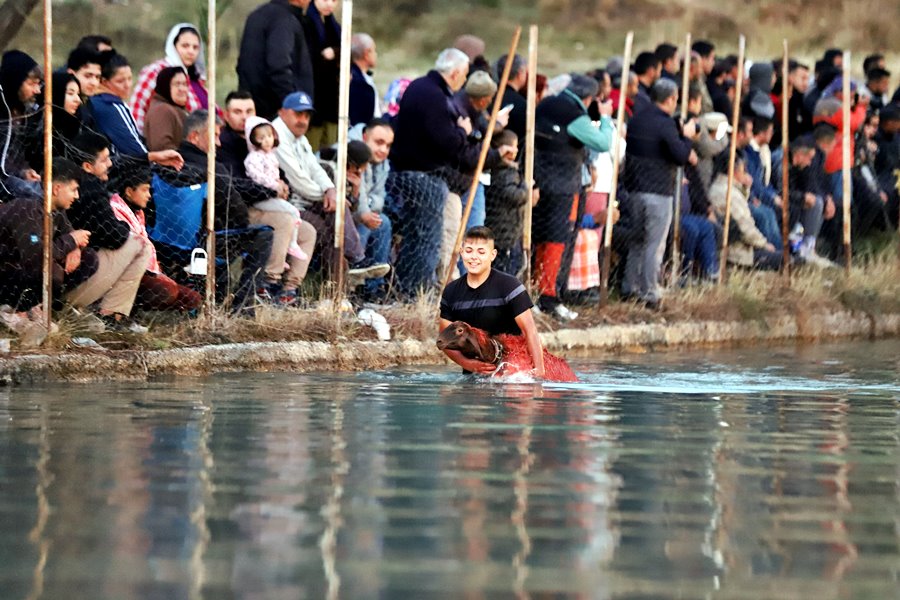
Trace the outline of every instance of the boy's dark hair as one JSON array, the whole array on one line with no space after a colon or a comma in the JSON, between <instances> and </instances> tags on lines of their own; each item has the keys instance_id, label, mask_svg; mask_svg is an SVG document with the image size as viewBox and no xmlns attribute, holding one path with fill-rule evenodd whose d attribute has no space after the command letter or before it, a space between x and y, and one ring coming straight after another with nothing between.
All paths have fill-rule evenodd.
<instances>
[{"instance_id":1,"label":"boy's dark hair","mask_svg":"<svg viewBox=\"0 0 900 600\"><path fill-rule=\"evenodd\" d=\"M885 58L883 54L879 53L875 53L870 55L869 55L864 59L863 66L863 70L866 75L869 71L877 66L877 64Z\"/></svg>"},{"instance_id":2,"label":"boy's dark hair","mask_svg":"<svg viewBox=\"0 0 900 600\"><path fill-rule=\"evenodd\" d=\"M886 78L890 78L891 74L888 70L878 67L874 67L866 72L866 78L868 82L874 82L882 80Z\"/></svg>"},{"instance_id":3,"label":"boy's dark hair","mask_svg":"<svg viewBox=\"0 0 900 600\"><path fill-rule=\"evenodd\" d=\"M801 69L809 71L808 65L800 62L790 58L788 65L788 70L789 74L797 70Z\"/></svg>"},{"instance_id":4,"label":"boy's dark hair","mask_svg":"<svg viewBox=\"0 0 900 600\"><path fill-rule=\"evenodd\" d=\"M708 57L715 49L715 45L708 41L704 40L696 40L692 45L692 51L696 52L702 57Z\"/></svg>"},{"instance_id":5,"label":"boy's dark hair","mask_svg":"<svg viewBox=\"0 0 900 600\"><path fill-rule=\"evenodd\" d=\"M94 52L98 52L98 45L103 44L112 47L113 45L111 38L104 35L94 34L82 37L77 44L77 48L82 48L90 50Z\"/></svg>"},{"instance_id":6,"label":"boy's dark hair","mask_svg":"<svg viewBox=\"0 0 900 600\"><path fill-rule=\"evenodd\" d=\"M149 166L137 165L129 165L128 168L122 169L114 180L112 187L122 198L127 201L126 192L127 188L133 189L144 184L150 184L152 181L152 172Z\"/></svg>"},{"instance_id":7,"label":"boy's dark hair","mask_svg":"<svg viewBox=\"0 0 900 600\"><path fill-rule=\"evenodd\" d=\"M804 134L806 135L799 136L791 142L790 147L791 152L807 151L816 149L816 144L815 139L812 134Z\"/></svg>"},{"instance_id":8,"label":"boy's dark hair","mask_svg":"<svg viewBox=\"0 0 900 600\"><path fill-rule=\"evenodd\" d=\"M390 121L382 117L374 117L369 121L365 124L363 131L368 131L377 127L385 127L391 129L393 132L393 127Z\"/></svg>"},{"instance_id":9,"label":"boy's dark hair","mask_svg":"<svg viewBox=\"0 0 900 600\"><path fill-rule=\"evenodd\" d=\"M754 135L760 134L768 130L773 124L773 120L765 117L755 116L753 119L752 130Z\"/></svg>"},{"instance_id":10,"label":"boy's dark hair","mask_svg":"<svg viewBox=\"0 0 900 600\"><path fill-rule=\"evenodd\" d=\"M677 47L667 42L663 42L657 46L654 53L657 58L663 63L676 57L678 51Z\"/></svg>"},{"instance_id":11,"label":"boy's dark hair","mask_svg":"<svg viewBox=\"0 0 900 600\"><path fill-rule=\"evenodd\" d=\"M833 139L837 136L837 129L833 126L827 123L819 123L814 128L812 134L814 139L817 143L821 141Z\"/></svg>"},{"instance_id":12,"label":"boy's dark hair","mask_svg":"<svg viewBox=\"0 0 900 600\"><path fill-rule=\"evenodd\" d=\"M738 121L738 134L746 130L747 124L752 124L753 119L751 117L744 114L740 114Z\"/></svg>"},{"instance_id":13,"label":"boy's dark hair","mask_svg":"<svg viewBox=\"0 0 900 600\"><path fill-rule=\"evenodd\" d=\"M82 173L81 168L73 162L63 157L55 157L52 162L52 181L59 183L67 183L74 180L80 180Z\"/></svg>"},{"instance_id":14,"label":"boy's dark hair","mask_svg":"<svg viewBox=\"0 0 900 600\"><path fill-rule=\"evenodd\" d=\"M248 92L244 90L235 90L228 93L225 99L225 104L226 108L231 101L236 100L251 100L253 99L252 95Z\"/></svg>"},{"instance_id":15,"label":"boy's dark hair","mask_svg":"<svg viewBox=\"0 0 900 600\"><path fill-rule=\"evenodd\" d=\"M657 68L660 64L660 60L653 52L640 52L636 58L632 70L639 76L646 74L649 70Z\"/></svg>"},{"instance_id":16,"label":"boy's dark hair","mask_svg":"<svg viewBox=\"0 0 900 600\"><path fill-rule=\"evenodd\" d=\"M688 92L688 101L690 102L695 101L703 97L702 91L699 86L690 85Z\"/></svg>"},{"instance_id":17,"label":"boy's dark hair","mask_svg":"<svg viewBox=\"0 0 900 600\"><path fill-rule=\"evenodd\" d=\"M88 64L95 64L99 65L101 61L100 53L87 48L77 47L70 52L67 61L67 68L73 71L77 71Z\"/></svg>"},{"instance_id":18,"label":"boy's dark hair","mask_svg":"<svg viewBox=\"0 0 900 600\"><path fill-rule=\"evenodd\" d=\"M827 66L835 67L835 59L843 56L843 51L838 48L829 48L824 52L823 56L823 60Z\"/></svg>"},{"instance_id":19,"label":"boy's dark hair","mask_svg":"<svg viewBox=\"0 0 900 600\"><path fill-rule=\"evenodd\" d=\"M900 122L900 106L891 102L885 106L880 110L879 115L881 124L888 122Z\"/></svg>"},{"instance_id":20,"label":"boy's dark hair","mask_svg":"<svg viewBox=\"0 0 900 600\"><path fill-rule=\"evenodd\" d=\"M512 131L508 129L503 129L493 135L491 142L491 147L496 149L503 145L511 145L518 142L518 136Z\"/></svg>"},{"instance_id":21,"label":"boy's dark hair","mask_svg":"<svg viewBox=\"0 0 900 600\"><path fill-rule=\"evenodd\" d=\"M80 165L85 162L89 163L93 163L104 149L108 149L111 146L109 140L104 135L88 130L81 132L73 139L69 148L70 157L69 158Z\"/></svg>"},{"instance_id":22,"label":"boy's dark hair","mask_svg":"<svg viewBox=\"0 0 900 600\"><path fill-rule=\"evenodd\" d=\"M126 57L118 53L114 50L108 50L100 53L101 78L108 80L112 78L120 68L131 66Z\"/></svg>"},{"instance_id":23,"label":"boy's dark hair","mask_svg":"<svg viewBox=\"0 0 900 600\"><path fill-rule=\"evenodd\" d=\"M353 165L360 167L369 163L371 159L371 151L366 143L359 140L350 140L347 145L347 159L348 165Z\"/></svg>"},{"instance_id":24,"label":"boy's dark hair","mask_svg":"<svg viewBox=\"0 0 900 600\"><path fill-rule=\"evenodd\" d=\"M492 242L496 239L493 232L489 227L483 226L475 226L467 230L464 237L464 240L483 240Z\"/></svg>"}]
</instances>

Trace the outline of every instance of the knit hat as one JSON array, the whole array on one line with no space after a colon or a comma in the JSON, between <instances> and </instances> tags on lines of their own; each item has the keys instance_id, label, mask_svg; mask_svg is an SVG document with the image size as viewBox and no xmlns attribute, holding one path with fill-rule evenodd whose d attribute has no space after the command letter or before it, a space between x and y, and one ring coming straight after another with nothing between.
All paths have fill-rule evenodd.
<instances>
[{"instance_id":1,"label":"knit hat","mask_svg":"<svg viewBox=\"0 0 900 600\"><path fill-rule=\"evenodd\" d=\"M831 97L838 93L843 91L843 76L837 76L823 91L821 97L826 98ZM850 85L851 93L856 92L857 90L857 83L851 80Z\"/></svg>"},{"instance_id":2,"label":"knit hat","mask_svg":"<svg viewBox=\"0 0 900 600\"><path fill-rule=\"evenodd\" d=\"M498 86L487 72L481 71L476 71L470 75L465 86L465 92L471 98L479 98L492 97L497 92Z\"/></svg>"},{"instance_id":3,"label":"knit hat","mask_svg":"<svg viewBox=\"0 0 900 600\"><path fill-rule=\"evenodd\" d=\"M456 38L452 47L460 50L468 56L470 61L474 60L475 58L484 54L486 49L485 42L480 38L476 36L468 34L464 34Z\"/></svg>"}]
</instances>

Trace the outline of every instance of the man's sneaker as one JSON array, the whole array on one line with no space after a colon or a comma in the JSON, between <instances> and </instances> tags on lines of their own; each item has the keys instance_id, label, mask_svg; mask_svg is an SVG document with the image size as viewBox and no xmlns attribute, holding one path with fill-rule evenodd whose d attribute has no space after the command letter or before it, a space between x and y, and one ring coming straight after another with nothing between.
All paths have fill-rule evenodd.
<instances>
[{"instance_id":1,"label":"man's sneaker","mask_svg":"<svg viewBox=\"0 0 900 600\"><path fill-rule=\"evenodd\" d=\"M255 293L256 299L259 303L268 304L272 304L276 303L276 300L282 291L282 286L281 282L269 282L261 285L257 288Z\"/></svg>"},{"instance_id":2,"label":"man's sneaker","mask_svg":"<svg viewBox=\"0 0 900 600\"><path fill-rule=\"evenodd\" d=\"M803 256L805 263L815 267L824 269L833 268L839 268L839 265L816 253L817 252L812 251Z\"/></svg>"},{"instance_id":3,"label":"man's sneaker","mask_svg":"<svg viewBox=\"0 0 900 600\"><path fill-rule=\"evenodd\" d=\"M274 304L280 307L292 307L298 305L299 299L298 293L296 288L292 289L282 289L274 298Z\"/></svg>"},{"instance_id":4,"label":"man's sneaker","mask_svg":"<svg viewBox=\"0 0 900 600\"><path fill-rule=\"evenodd\" d=\"M107 331L114 332L140 334L146 334L149 330L149 328L137 322L129 316L117 313L109 315L101 315L100 318L103 322Z\"/></svg>"},{"instance_id":5,"label":"man's sneaker","mask_svg":"<svg viewBox=\"0 0 900 600\"><path fill-rule=\"evenodd\" d=\"M362 284L366 279L370 279L383 277L389 273L391 269L390 265L383 263L378 264L373 264L366 266L361 265L351 267L347 273L347 284L352 288Z\"/></svg>"},{"instance_id":6,"label":"man's sneaker","mask_svg":"<svg viewBox=\"0 0 900 600\"><path fill-rule=\"evenodd\" d=\"M569 308L562 304L558 304L553 310L553 314L559 319L563 321L572 321L578 317L578 313L569 309Z\"/></svg>"}]
</instances>

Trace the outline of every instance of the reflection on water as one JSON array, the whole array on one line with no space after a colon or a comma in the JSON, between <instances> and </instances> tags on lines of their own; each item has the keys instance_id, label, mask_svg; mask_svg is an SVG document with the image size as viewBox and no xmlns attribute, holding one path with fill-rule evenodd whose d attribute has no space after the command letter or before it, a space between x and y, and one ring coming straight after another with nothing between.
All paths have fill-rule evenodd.
<instances>
[{"instance_id":1,"label":"reflection on water","mask_svg":"<svg viewBox=\"0 0 900 600\"><path fill-rule=\"evenodd\" d=\"M0 389L0 598L220 599L375 598L898 598L900 571L900 365L894 342L812 348L669 354L576 362L585 382L577 385L475 383L448 369L317 375L264 374L122 384Z\"/></svg>"}]
</instances>

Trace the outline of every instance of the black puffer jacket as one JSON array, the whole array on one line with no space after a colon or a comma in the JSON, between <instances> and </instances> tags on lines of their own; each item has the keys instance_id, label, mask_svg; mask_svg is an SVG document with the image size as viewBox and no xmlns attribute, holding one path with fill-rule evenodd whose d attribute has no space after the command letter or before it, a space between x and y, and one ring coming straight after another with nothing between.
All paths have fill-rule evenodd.
<instances>
[{"instance_id":1,"label":"black puffer jacket","mask_svg":"<svg viewBox=\"0 0 900 600\"><path fill-rule=\"evenodd\" d=\"M307 19L300 8L291 6L288 0L272 0L255 9L247 18L241 42L240 53L237 66L240 88L251 93L255 101L257 114L270 120L274 118L285 96L296 91L303 91L314 97L315 93L312 62L302 23Z\"/></svg>"},{"instance_id":2,"label":"black puffer jacket","mask_svg":"<svg viewBox=\"0 0 900 600\"><path fill-rule=\"evenodd\" d=\"M485 203L486 211L485 224L493 231L495 238L495 247L502 249L514 248L522 238L524 223L524 208L528 200L528 190L523 182L518 169L504 166L491 170L491 185L485 188Z\"/></svg>"}]
</instances>

